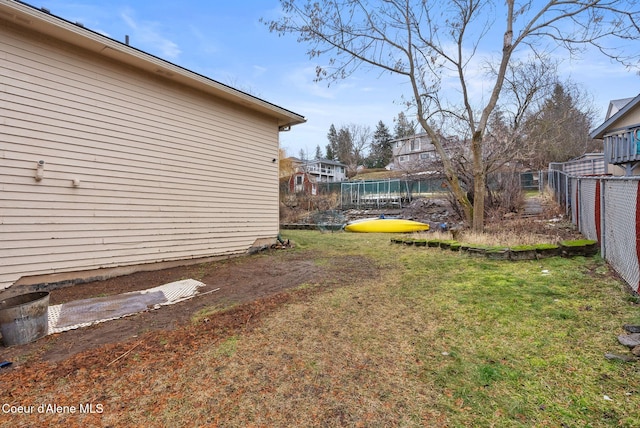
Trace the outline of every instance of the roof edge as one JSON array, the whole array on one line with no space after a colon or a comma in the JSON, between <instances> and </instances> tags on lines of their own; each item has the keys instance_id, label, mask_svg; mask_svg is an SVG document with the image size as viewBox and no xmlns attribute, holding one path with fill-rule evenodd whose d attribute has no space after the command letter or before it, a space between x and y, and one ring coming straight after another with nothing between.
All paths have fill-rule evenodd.
<instances>
[{"instance_id":1,"label":"roof edge","mask_svg":"<svg viewBox=\"0 0 640 428\"><path fill-rule=\"evenodd\" d=\"M219 97L231 102L276 118L280 129L286 129L291 126L307 122L303 116L252 95L180 66L87 28L78 23L74 23L51 13L45 9L40 9L19 0L0 0L0 20L8 20L18 25L91 51L97 54L124 62L136 68L159 75L167 79Z\"/></svg>"},{"instance_id":2,"label":"roof edge","mask_svg":"<svg viewBox=\"0 0 640 428\"><path fill-rule=\"evenodd\" d=\"M633 98L621 109L603 123L589 134L590 138L595 139L602 139L604 136L606 130L616 121L626 114L630 110L640 103L640 94L639 94Z\"/></svg>"}]
</instances>

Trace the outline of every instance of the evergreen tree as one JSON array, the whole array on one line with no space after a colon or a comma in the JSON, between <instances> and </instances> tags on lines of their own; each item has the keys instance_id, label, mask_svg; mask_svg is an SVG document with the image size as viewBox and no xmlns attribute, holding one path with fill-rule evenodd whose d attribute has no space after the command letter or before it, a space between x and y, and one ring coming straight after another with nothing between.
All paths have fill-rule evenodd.
<instances>
[{"instance_id":1,"label":"evergreen tree","mask_svg":"<svg viewBox=\"0 0 640 428\"><path fill-rule=\"evenodd\" d=\"M394 137L396 139L415 135L415 129L416 127L413 121L408 120L403 112L400 112L397 117L395 127L395 133Z\"/></svg>"},{"instance_id":2,"label":"evergreen tree","mask_svg":"<svg viewBox=\"0 0 640 428\"><path fill-rule=\"evenodd\" d=\"M582 95L576 90L558 83L555 87L551 96L545 100L539 111L530 116L525 125L527 134L526 141L529 146L531 155L530 160L532 168L543 169L547 167L550 162L564 162L586 153L594 151L602 151L602 143L591 139L589 133L592 123L590 113L582 110L579 105L579 101Z\"/></svg>"},{"instance_id":3,"label":"evergreen tree","mask_svg":"<svg viewBox=\"0 0 640 428\"><path fill-rule=\"evenodd\" d=\"M326 159L331 160L335 160L335 155L332 148L330 144L329 143L326 147Z\"/></svg>"},{"instance_id":4,"label":"evergreen tree","mask_svg":"<svg viewBox=\"0 0 640 428\"><path fill-rule=\"evenodd\" d=\"M322 157L322 152L319 144L318 146L317 144L315 154L315 159L321 159Z\"/></svg>"},{"instance_id":5,"label":"evergreen tree","mask_svg":"<svg viewBox=\"0 0 640 428\"><path fill-rule=\"evenodd\" d=\"M332 123L330 129L327 136L329 142L326 148L327 159L332 160L336 160L338 153L338 134L334 125Z\"/></svg>"},{"instance_id":6,"label":"evergreen tree","mask_svg":"<svg viewBox=\"0 0 640 428\"><path fill-rule=\"evenodd\" d=\"M337 149L335 154L338 161L347 164L350 162L353 151L353 137L349 129L345 127L341 127L338 133L337 145Z\"/></svg>"},{"instance_id":7,"label":"evergreen tree","mask_svg":"<svg viewBox=\"0 0 640 428\"><path fill-rule=\"evenodd\" d=\"M371 144L371 149L370 154L366 161L366 166L370 168L383 168L391 162L392 156L392 145L391 140L393 139L389 129L382 121L379 121L373 136L373 140Z\"/></svg>"}]
</instances>

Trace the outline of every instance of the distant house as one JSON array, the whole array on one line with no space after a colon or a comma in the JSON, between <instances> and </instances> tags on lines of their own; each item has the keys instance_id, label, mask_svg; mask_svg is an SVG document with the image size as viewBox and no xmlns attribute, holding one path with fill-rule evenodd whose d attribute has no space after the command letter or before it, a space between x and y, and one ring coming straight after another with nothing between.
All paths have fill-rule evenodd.
<instances>
[{"instance_id":1,"label":"distant house","mask_svg":"<svg viewBox=\"0 0 640 428\"><path fill-rule=\"evenodd\" d=\"M410 136L392 140L392 161L390 165L390 169L397 170L412 171L423 170L427 169L440 159L430 139L425 133Z\"/></svg>"},{"instance_id":2,"label":"distant house","mask_svg":"<svg viewBox=\"0 0 640 428\"><path fill-rule=\"evenodd\" d=\"M616 175L640 175L640 95L633 98L611 101L608 110L604 123L597 128L590 134L591 138L603 140L605 173Z\"/></svg>"},{"instance_id":3,"label":"distant house","mask_svg":"<svg viewBox=\"0 0 640 428\"><path fill-rule=\"evenodd\" d=\"M297 172L304 172L309 174L316 183L331 182L339 182L347 179L346 172L346 165L337 161L322 158L305 161L295 158L290 158Z\"/></svg>"},{"instance_id":4,"label":"distant house","mask_svg":"<svg viewBox=\"0 0 640 428\"><path fill-rule=\"evenodd\" d=\"M303 171L297 171L289 178L288 185L288 189L290 193L304 193L310 195L317 195L317 183L314 177L308 173Z\"/></svg>"},{"instance_id":5,"label":"distant house","mask_svg":"<svg viewBox=\"0 0 640 428\"><path fill-rule=\"evenodd\" d=\"M246 252L250 247L275 240L279 230L278 175L279 132L306 120L300 115L210 79L21 2L0 0L0 104L2 108L0 131L0 288L95 278L190 263Z\"/></svg>"}]
</instances>

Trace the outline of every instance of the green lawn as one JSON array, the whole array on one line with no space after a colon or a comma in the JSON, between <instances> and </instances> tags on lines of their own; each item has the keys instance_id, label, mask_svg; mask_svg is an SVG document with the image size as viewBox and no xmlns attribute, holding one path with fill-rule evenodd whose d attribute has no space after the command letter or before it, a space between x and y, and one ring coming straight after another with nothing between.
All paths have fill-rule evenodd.
<instances>
[{"instance_id":1,"label":"green lawn","mask_svg":"<svg viewBox=\"0 0 640 428\"><path fill-rule=\"evenodd\" d=\"M388 245L389 235L321 235L312 233L292 232L289 236L306 248L331 248L348 253L365 253L387 268L383 279L378 283L345 287L320 297L315 304L331 308L332 328L349 333L341 347L373 356L376 368L382 366L394 372L389 378L376 379L367 395L377 396L379 406L392 401L398 423L462 426L638 426L640 422L640 375L637 364L606 360L603 355L608 352L629 354L628 350L616 342L624 323L640 323L640 309L621 282L613 277L601 258L555 258L525 262L493 261L435 249ZM369 376L376 378L380 375L373 369ZM388 390L386 401L379 397Z\"/></svg>"},{"instance_id":2,"label":"green lawn","mask_svg":"<svg viewBox=\"0 0 640 428\"><path fill-rule=\"evenodd\" d=\"M640 372L638 364L607 360L604 353L630 354L616 339L625 323L640 324L640 306L600 258L553 258L536 261L495 261L440 249L391 244L389 235L284 231L283 236L295 242L295 248L261 253L250 257L271 259L275 262L311 261L315 273L276 303L259 302L193 313L193 323L168 332L150 332L132 343L116 346L106 359L104 350L52 365L41 364L6 373L0 397L9 404L54 403L100 403L105 413L88 415L68 414L0 415L0 426L12 426L290 427L638 427L640 419ZM237 320L235 327L221 328L222 319ZM215 272L216 263L203 265L201 270ZM108 363L124 353L116 365Z\"/></svg>"}]
</instances>

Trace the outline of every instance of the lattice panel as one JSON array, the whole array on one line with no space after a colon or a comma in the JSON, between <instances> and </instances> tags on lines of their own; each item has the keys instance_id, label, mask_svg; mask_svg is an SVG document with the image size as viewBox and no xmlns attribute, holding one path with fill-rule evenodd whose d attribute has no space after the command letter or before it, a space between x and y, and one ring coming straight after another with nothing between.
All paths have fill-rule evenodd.
<instances>
[{"instance_id":1,"label":"lattice panel","mask_svg":"<svg viewBox=\"0 0 640 428\"><path fill-rule=\"evenodd\" d=\"M603 192L604 200L604 221L603 238L605 250L605 258L629 285L637 293L640 280L640 272L636 247L636 205L638 184L638 180L605 180Z\"/></svg>"}]
</instances>

